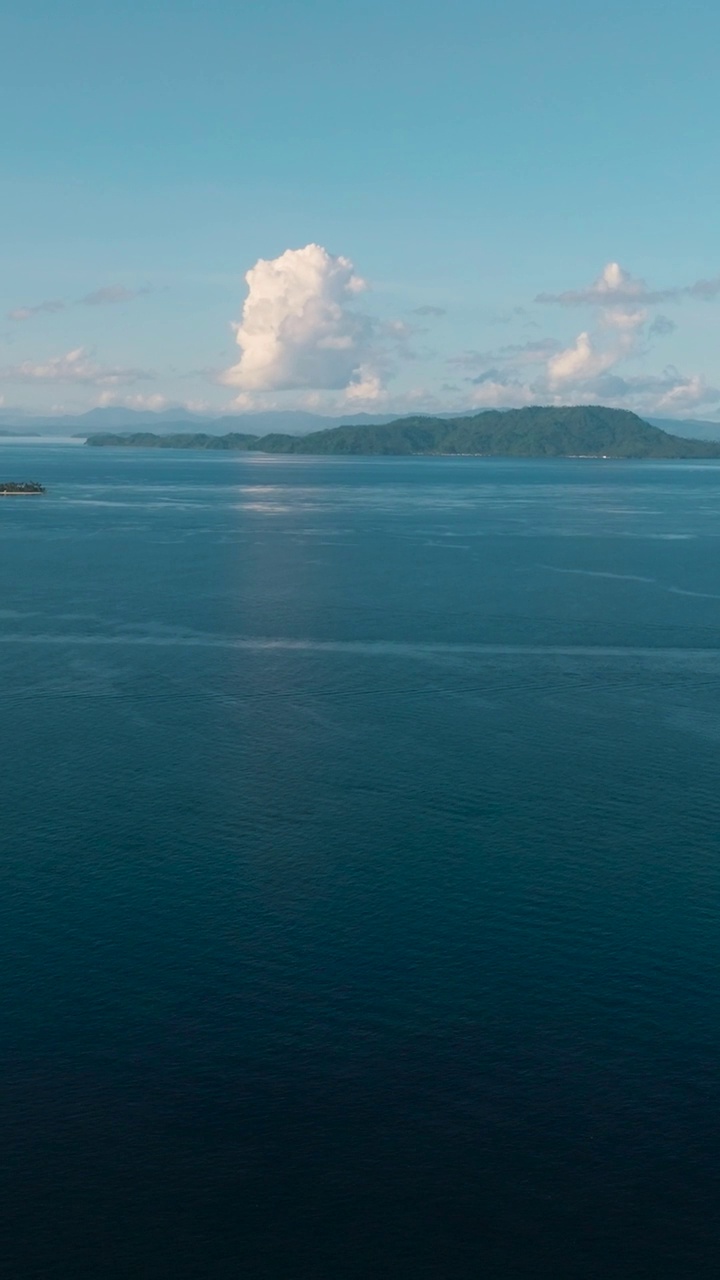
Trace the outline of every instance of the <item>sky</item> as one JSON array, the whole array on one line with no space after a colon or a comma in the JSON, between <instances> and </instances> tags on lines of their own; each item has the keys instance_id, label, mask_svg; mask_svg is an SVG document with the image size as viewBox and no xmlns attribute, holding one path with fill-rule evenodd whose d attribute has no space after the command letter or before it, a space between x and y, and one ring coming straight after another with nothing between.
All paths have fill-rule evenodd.
<instances>
[{"instance_id":1,"label":"sky","mask_svg":"<svg viewBox=\"0 0 720 1280\"><path fill-rule=\"evenodd\" d=\"M112 0L25 0L0 10L0 102L0 403L6 412L65 413L106 405L161 409L182 406L209 413L284 407L327 412L433 412L531 404L603 403L661 417L720 419L720 171L714 134L720 106L720 7L706 0L579 3L569 0L370 0L351 6L332 0Z\"/></svg>"}]
</instances>

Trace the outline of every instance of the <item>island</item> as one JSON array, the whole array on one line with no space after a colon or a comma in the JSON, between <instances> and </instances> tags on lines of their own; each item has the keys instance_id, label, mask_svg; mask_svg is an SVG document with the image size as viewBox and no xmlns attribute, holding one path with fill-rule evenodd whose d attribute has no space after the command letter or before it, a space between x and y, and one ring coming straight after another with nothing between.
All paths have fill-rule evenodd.
<instances>
[{"instance_id":1,"label":"island","mask_svg":"<svg viewBox=\"0 0 720 1280\"><path fill-rule=\"evenodd\" d=\"M34 495L46 493L45 487L41 484L37 482L0 482L0 496Z\"/></svg>"},{"instance_id":2,"label":"island","mask_svg":"<svg viewBox=\"0 0 720 1280\"><path fill-rule=\"evenodd\" d=\"M128 447L249 451L276 454L375 456L446 456L556 458L644 459L720 458L720 442L676 437L648 423L631 411L598 406L532 406L514 410L489 410L466 416L448 418L425 416L406 417L381 425L340 426L299 436L277 433L261 436L238 433L215 435L208 433L182 433L163 435L146 432L122 434L98 434L89 436L86 443L93 447Z\"/></svg>"}]
</instances>

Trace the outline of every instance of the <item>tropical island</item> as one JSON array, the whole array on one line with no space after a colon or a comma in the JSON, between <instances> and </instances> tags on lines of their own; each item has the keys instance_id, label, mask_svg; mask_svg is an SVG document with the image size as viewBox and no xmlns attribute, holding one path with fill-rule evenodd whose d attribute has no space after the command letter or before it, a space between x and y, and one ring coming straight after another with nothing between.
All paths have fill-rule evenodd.
<instances>
[{"instance_id":1,"label":"tropical island","mask_svg":"<svg viewBox=\"0 0 720 1280\"><path fill-rule=\"evenodd\" d=\"M0 482L0 496L33 495L45 493L45 487L41 484L37 482Z\"/></svg>"},{"instance_id":2,"label":"tropical island","mask_svg":"<svg viewBox=\"0 0 720 1280\"><path fill-rule=\"evenodd\" d=\"M406 417L381 425L340 426L299 436L276 433L260 436L234 432L223 435L204 433L179 433L163 435L147 432L89 435L86 444L95 447L129 447L247 451L280 454L382 456L554 457L636 459L720 458L720 442L680 438L648 423L633 412L601 406L577 406L557 407L534 406L513 410L488 410L470 416L448 418L424 416Z\"/></svg>"}]
</instances>

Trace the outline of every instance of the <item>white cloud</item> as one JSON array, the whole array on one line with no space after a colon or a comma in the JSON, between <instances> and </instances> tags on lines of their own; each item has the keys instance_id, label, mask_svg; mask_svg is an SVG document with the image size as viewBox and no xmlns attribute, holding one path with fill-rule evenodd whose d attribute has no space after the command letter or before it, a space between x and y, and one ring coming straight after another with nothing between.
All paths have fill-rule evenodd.
<instances>
[{"instance_id":1,"label":"white cloud","mask_svg":"<svg viewBox=\"0 0 720 1280\"><path fill-rule=\"evenodd\" d=\"M239 351L236 365L221 374L203 369L201 375L234 388L234 409L302 407L333 414L366 408L397 413L533 404L605 403L646 414L680 415L720 405L720 390L696 372L684 373L669 365L655 374L643 372L655 340L672 333L676 325L659 311L659 302L720 297L720 277L669 289L655 289L616 262L609 262L590 286L539 297L563 308L586 306L591 314L583 325L562 335L523 341L522 330L532 323L521 306L494 317L494 322L513 322L517 340L490 350L464 350L446 360L460 385L407 389L408 361L418 369L435 366L437 352L418 347L416 339L427 332L416 319L439 316L443 308L423 305L402 319L384 316L383 320L365 315L358 302L366 286L347 257L333 255L320 245L311 244L256 263L246 275L247 293L240 322L234 328ZM59 383L91 386L100 403L144 409L172 408L179 403L161 394L132 394L132 384L154 376L143 369L101 364L88 349L77 347L62 354L0 367L0 382L37 386ZM72 302L54 298L9 313L16 322L59 311L123 303L150 291L109 284ZM404 368L405 391L389 392L390 379ZM213 409L197 403L199 413Z\"/></svg>"},{"instance_id":2,"label":"white cloud","mask_svg":"<svg viewBox=\"0 0 720 1280\"><path fill-rule=\"evenodd\" d=\"M153 377L150 372L139 369L116 367L103 367L94 362L84 348L79 347L62 354L38 362L27 360L11 366L0 367L0 380L15 383L60 383L64 382L103 385L132 382Z\"/></svg>"},{"instance_id":3,"label":"white cloud","mask_svg":"<svg viewBox=\"0 0 720 1280\"><path fill-rule=\"evenodd\" d=\"M550 358L547 367L549 382L552 387L567 385L575 386L613 367L618 361L619 356L616 350L597 350L588 332L583 331L578 336L574 344Z\"/></svg>"},{"instance_id":4,"label":"white cloud","mask_svg":"<svg viewBox=\"0 0 720 1280\"><path fill-rule=\"evenodd\" d=\"M490 352L464 351L447 362L467 371L464 381L474 389L469 393L474 405L502 407L532 403L601 403L633 409L642 414L686 412L720 403L720 391L698 374L687 375L669 365L661 374L625 374L622 367L649 354L648 340L669 334L677 326L665 316L652 313L658 302L691 297L710 299L720 293L720 277L673 289L654 290L615 262L610 262L588 288L541 296L538 300L567 306L592 306L597 323L582 330L572 342L563 346L551 337L529 343L508 345Z\"/></svg>"},{"instance_id":5,"label":"white cloud","mask_svg":"<svg viewBox=\"0 0 720 1280\"><path fill-rule=\"evenodd\" d=\"M659 289L651 289L643 278L634 277L616 262L609 262L603 269L600 275L591 285L575 290L569 290L558 293L542 293L536 297L535 302L565 306L591 305L604 307L618 304L653 305L663 302L680 301L685 298L696 298L708 301L720 297L720 276L700 280L688 285Z\"/></svg>"},{"instance_id":6,"label":"white cloud","mask_svg":"<svg viewBox=\"0 0 720 1280\"><path fill-rule=\"evenodd\" d=\"M475 386L469 397L469 402L472 407L481 408L500 408L521 407L525 405L538 404L538 396L533 387L514 380L506 381L490 377Z\"/></svg>"},{"instance_id":7,"label":"white cloud","mask_svg":"<svg viewBox=\"0 0 720 1280\"><path fill-rule=\"evenodd\" d=\"M370 369L361 367L358 372L359 380L349 385L346 390L344 400L353 407L359 403L371 403L377 406L386 396L379 376Z\"/></svg>"},{"instance_id":8,"label":"white cloud","mask_svg":"<svg viewBox=\"0 0 720 1280\"><path fill-rule=\"evenodd\" d=\"M659 378L650 389L656 396L656 412L668 411L672 412L685 411L716 403L720 400L720 389L710 386L701 376L684 377L672 369L664 378Z\"/></svg>"},{"instance_id":9,"label":"white cloud","mask_svg":"<svg viewBox=\"0 0 720 1280\"><path fill-rule=\"evenodd\" d=\"M642 329L648 318L647 310L618 306L601 309L601 324L606 328L615 330L627 335L631 335Z\"/></svg>"},{"instance_id":10,"label":"white cloud","mask_svg":"<svg viewBox=\"0 0 720 1280\"><path fill-rule=\"evenodd\" d=\"M67 304L61 299L49 299L33 306L20 307L10 311L8 314L8 319L14 322L24 322L36 315L44 313L55 313L64 310Z\"/></svg>"},{"instance_id":11,"label":"white cloud","mask_svg":"<svg viewBox=\"0 0 720 1280\"><path fill-rule=\"evenodd\" d=\"M685 413L719 404L720 390L698 374L686 375L670 365L660 374L628 374L620 371L622 367L648 354L647 340L673 331L676 326L663 315L651 316L648 288L616 264L609 264L589 290L574 292L573 301L591 302L597 309L597 324L580 332L572 343L563 346L550 337L528 343L507 345L491 352L465 351L447 362L466 372L464 382L472 387L468 397L476 407L507 407L527 404L600 403L631 409L644 415Z\"/></svg>"},{"instance_id":12,"label":"white cloud","mask_svg":"<svg viewBox=\"0 0 720 1280\"><path fill-rule=\"evenodd\" d=\"M242 354L239 362L220 376L222 382L248 392L300 390L350 390L378 376L374 350L375 326L370 318L353 309L352 302L366 286L347 257L335 256L315 243L301 249L287 250L274 260L261 259L245 274L248 290L241 321L236 330L236 340Z\"/></svg>"}]
</instances>

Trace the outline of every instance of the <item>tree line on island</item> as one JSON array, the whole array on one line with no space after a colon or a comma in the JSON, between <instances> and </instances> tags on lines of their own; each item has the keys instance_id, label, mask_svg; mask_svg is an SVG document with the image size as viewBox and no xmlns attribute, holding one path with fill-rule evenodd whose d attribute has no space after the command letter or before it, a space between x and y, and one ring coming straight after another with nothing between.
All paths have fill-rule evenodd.
<instances>
[{"instance_id":1,"label":"tree line on island","mask_svg":"<svg viewBox=\"0 0 720 1280\"><path fill-rule=\"evenodd\" d=\"M676 437L648 423L630 411L597 406L575 406L557 407L534 406L513 410L490 410L464 417L446 418L425 416L406 417L381 425L340 426L299 436L275 433L262 436L233 432L221 436L202 432L161 435L153 432L109 433L89 435L86 444L96 447L130 447L248 451L276 454L379 456L593 457L628 459L657 458L720 458L720 443Z\"/></svg>"},{"instance_id":2,"label":"tree line on island","mask_svg":"<svg viewBox=\"0 0 720 1280\"><path fill-rule=\"evenodd\" d=\"M0 496L23 495L36 495L45 493L45 487L37 481L26 481L22 482L8 481L4 482L0 481Z\"/></svg>"}]
</instances>

